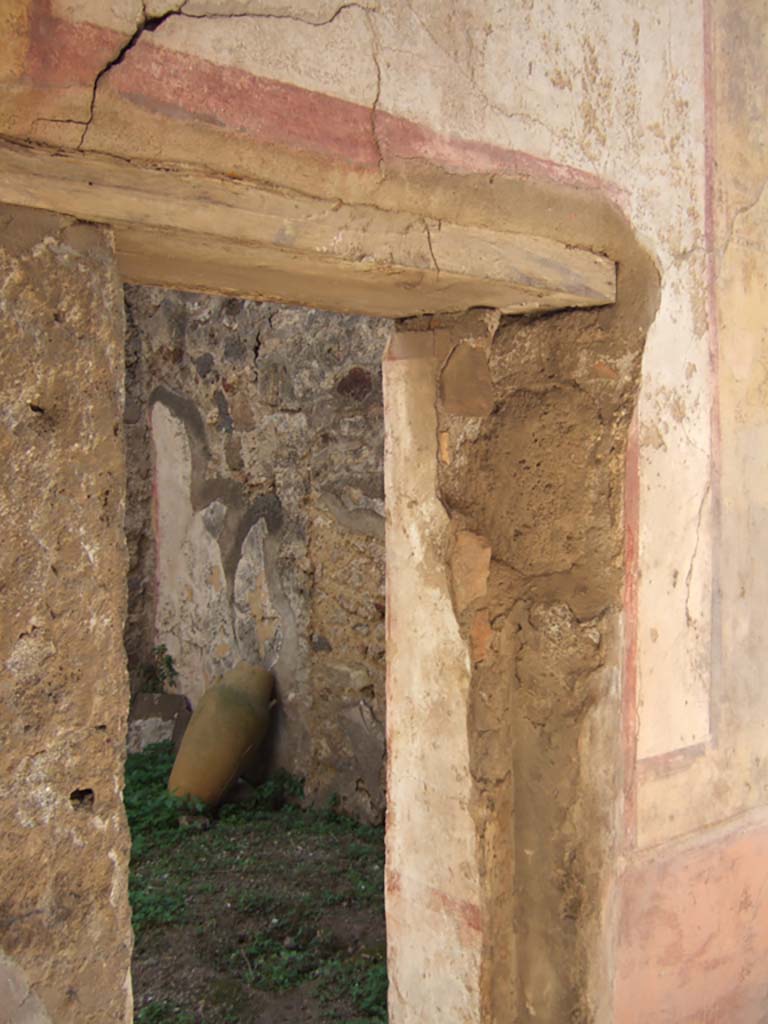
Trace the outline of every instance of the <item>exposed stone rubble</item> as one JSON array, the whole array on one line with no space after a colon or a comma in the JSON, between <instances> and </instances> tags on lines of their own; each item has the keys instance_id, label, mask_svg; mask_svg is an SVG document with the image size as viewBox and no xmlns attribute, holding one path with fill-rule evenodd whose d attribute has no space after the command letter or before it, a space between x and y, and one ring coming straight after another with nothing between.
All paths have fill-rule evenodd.
<instances>
[{"instance_id":1,"label":"exposed stone rubble","mask_svg":"<svg viewBox=\"0 0 768 1024\"><path fill-rule=\"evenodd\" d=\"M166 692L157 693L141 692L136 694L132 701L127 734L127 753L138 753L150 745L161 742L171 741L177 751L191 716L188 700L182 695Z\"/></svg>"},{"instance_id":2,"label":"exposed stone rubble","mask_svg":"<svg viewBox=\"0 0 768 1024\"><path fill-rule=\"evenodd\" d=\"M127 414L128 460L129 616L126 637L135 688L140 686L140 668L156 643L165 643L179 672L179 688L194 702L215 677L241 660L263 664L276 675L278 703L272 762L305 777L308 797L321 803L336 793L344 810L371 821L381 820L384 807L384 673L383 426L380 359L390 332L390 322L155 289L127 288L128 341Z\"/></svg>"},{"instance_id":3,"label":"exposed stone rubble","mask_svg":"<svg viewBox=\"0 0 768 1024\"><path fill-rule=\"evenodd\" d=\"M407 957L394 942L389 949L394 1016L405 1021L439 1017L510 1024L539 1020L596 1021L602 978L596 969L603 917L610 909L610 867L617 843L615 816L622 792L620 677L622 611L625 589L624 477L629 429L638 386L645 330L656 309L658 279L650 260L627 238L623 293L614 308L512 317L487 309L401 321L385 356L390 642L388 649L390 796L396 810L388 820L388 913L399 934L412 936ZM442 833L440 820L451 820L451 832Z\"/></svg>"},{"instance_id":4,"label":"exposed stone rubble","mask_svg":"<svg viewBox=\"0 0 768 1024\"><path fill-rule=\"evenodd\" d=\"M616 783L583 763L592 714L616 715L615 678L608 668L617 650L624 564L622 521L624 454L639 372L640 346L612 323L616 314L594 310L505 319L488 310L457 318L431 318L439 368L438 443L440 496L451 517L449 559L454 608L472 660L472 678L468 708L471 768L482 880L487 893L485 942L493 943L483 993L486 1010L494 1020L593 1020L588 981L591 936L597 933L600 877L611 825L603 789Z\"/></svg>"}]
</instances>

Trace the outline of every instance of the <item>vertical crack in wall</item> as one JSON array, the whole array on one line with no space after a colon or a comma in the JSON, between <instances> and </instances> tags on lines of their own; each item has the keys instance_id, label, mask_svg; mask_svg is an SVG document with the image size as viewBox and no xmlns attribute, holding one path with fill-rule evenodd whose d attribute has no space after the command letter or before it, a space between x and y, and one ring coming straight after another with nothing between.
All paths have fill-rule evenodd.
<instances>
[{"instance_id":1,"label":"vertical crack in wall","mask_svg":"<svg viewBox=\"0 0 768 1024\"><path fill-rule=\"evenodd\" d=\"M693 574L696 560L698 554L704 510L711 491L711 483L708 481L701 498L697 515L695 542L685 580L686 593L685 610L687 627L691 627L695 621L690 611L691 587Z\"/></svg>"},{"instance_id":2,"label":"vertical crack in wall","mask_svg":"<svg viewBox=\"0 0 768 1024\"><path fill-rule=\"evenodd\" d=\"M383 166L384 162L382 146L378 134L377 117L382 88L382 74L378 51L378 39L373 18L373 12L368 11L366 17L371 38L371 52L376 74L376 92L371 108L371 130L373 143L378 157L378 169L380 177L384 176Z\"/></svg>"},{"instance_id":3,"label":"vertical crack in wall","mask_svg":"<svg viewBox=\"0 0 768 1024\"><path fill-rule=\"evenodd\" d=\"M432 230L429 221L425 218L423 221L427 243L432 261L435 269L438 274L440 274L440 268L435 255L432 236ZM437 230L440 230L441 222L436 223Z\"/></svg>"},{"instance_id":4,"label":"vertical crack in wall","mask_svg":"<svg viewBox=\"0 0 768 1024\"><path fill-rule=\"evenodd\" d=\"M98 90L103 78L114 68L120 65L146 32L155 32L170 18L179 15L184 3L160 16L154 17L146 17L146 5L142 3L143 16L133 33L123 44L117 53L98 73L93 83L88 117L83 124L83 131L77 149L83 147L94 117Z\"/></svg>"}]
</instances>

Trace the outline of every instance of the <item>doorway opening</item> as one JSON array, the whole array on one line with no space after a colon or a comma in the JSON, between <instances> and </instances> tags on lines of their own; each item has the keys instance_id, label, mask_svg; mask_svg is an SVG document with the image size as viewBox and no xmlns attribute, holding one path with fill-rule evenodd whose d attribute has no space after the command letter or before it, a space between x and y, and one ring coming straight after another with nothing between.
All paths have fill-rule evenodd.
<instances>
[{"instance_id":1,"label":"doorway opening","mask_svg":"<svg viewBox=\"0 0 768 1024\"><path fill-rule=\"evenodd\" d=\"M132 693L126 802L134 823L133 883L135 1021L203 1019L209 1024L233 1020L262 1021L348 1019L375 1022L385 1019L386 965L383 907L383 824L385 805L385 643L382 355L393 330L390 320L139 286L126 286L126 532L129 553L128 606L125 634ZM276 680L269 732L262 750L213 817L159 817L160 832L153 832L132 780L146 780L145 800L161 799L169 765L191 710L222 675L243 662L267 668Z\"/></svg>"},{"instance_id":2,"label":"doorway opening","mask_svg":"<svg viewBox=\"0 0 768 1024\"><path fill-rule=\"evenodd\" d=\"M130 1005L125 829L114 802L121 796L125 692L121 637L123 602L121 371L113 284L119 270L126 279L208 288L213 264L245 293L259 284L287 300L312 302L349 294L342 308L403 317L441 308L535 314L519 326L488 320L400 325L385 360L388 487L388 753L387 920L391 1018L400 1022L513 1014L519 992L540 1018L554 1019L589 1001L602 982L596 973L604 883L612 864L613 819L606 813L619 794L621 753L620 663L623 572L623 467L645 330L655 311L656 272L624 223L598 196L564 194L566 243L517 234L546 214L548 230L561 231L547 192L534 183L508 182L503 201L489 188L464 211L465 225L441 224L439 241L461 246L461 265L440 247L433 265L384 247L383 226L398 240L398 217L379 210L365 222L363 250L323 247L350 208L335 206L295 260L272 240L230 248L205 234L115 229L116 261L110 232L61 218L24 212L25 228L62 241L32 248L25 233L13 283L45 279L46 288L29 288L9 336L25 386L10 388L26 424L9 449L20 469L8 489L21 504L40 466L56 484L57 501L35 522L40 535L53 536L63 552L52 567L40 561L49 548L19 536L50 576L12 573L19 608L45 609L56 580L61 608L47 626L58 649L69 651L68 721L79 726L64 735L60 716L39 716L50 756L34 778L44 801L61 789L46 836L61 826L78 837L78 855L58 872L88 928L57 930L52 910L31 919L18 943L18 961L57 1008L56 1019L70 1019L71 973L99 968L104 984L79 987L95 1021ZM202 441L234 408L224 387L196 433L168 393L156 394L151 410L189 464L188 486L170 491L181 517L219 546L219 587L236 589L237 565L231 562L257 523L241 516L241 500ZM75 165L89 183L64 213L110 224L115 214L105 168ZM152 184L172 204L182 183L164 172L131 168L125 189ZM28 671L49 656L37 639L17 665L45 699L45 674ZM53 405L28 368L30 344L64 402ZM552 761L539 736L554 736L558 776L573 783L551 808ZM567 914L553 888L554 862L568 867ZM579 248L585 237L596 251L620 258L622 300L614 305L614 261ZM572 703L561 728L548 732L561 690ZM80 639L84 595L96 607L85 646ZM268 508L262 510L261 560L270 565ZM63 527L88 539L79 549L59 539ZM594 452L588 478L577 473L581 450ZM542 311L601 306L549 320ZM565 462L575 468L567 491L558 476ZM517 858L535 841L548 857ZM486 227L490 202L503 231ZM262 259L275 273L266 281L255 273ZM36 202L62 205L40 186ZM44 870L34 882L42 893L51 880ZM63 331L70 344L42 346ZM21 754L42 746L20 737ZM179 358L172 337L166 346L171 364ZM67 521L61 522L62 494L69 501ZM92 726L84 743L80 712ZM530 192L538 202L510 202ZM45 976L35 957L45 948ZM237 190L241 203L258 190ZM297 264L306 275L291 286ZM228 466L225 429L220 453ZM71 797L91 790L95 801ZM69 303L62 316L59 287Z\"/></svg>"}]
</instances>

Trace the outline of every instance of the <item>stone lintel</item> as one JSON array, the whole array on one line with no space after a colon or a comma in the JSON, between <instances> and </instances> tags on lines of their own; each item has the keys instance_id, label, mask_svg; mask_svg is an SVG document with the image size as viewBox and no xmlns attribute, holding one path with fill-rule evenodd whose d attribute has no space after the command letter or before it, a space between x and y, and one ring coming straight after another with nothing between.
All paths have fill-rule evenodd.
<instances>
[{"instance_id":1,"label":"stone lintel","mask_svg":"<svg viewBox=\"0 0 768 1024\"><path fill-rule=\"evenodd\" d=\"M0 201L47 210L113 226L119 270L127 282L229 294L261 300L283 301L359 314L398 317L485 307L516 313L611 304L615 299L615 263L607 257L549 239L519 233L499 232L424 218L416 212L384 210L370 205L350 205L267 188L244 180L205 176L185 169L152 167L101 155L65 152L0 142Z\"/></svg>"}]
</instances>

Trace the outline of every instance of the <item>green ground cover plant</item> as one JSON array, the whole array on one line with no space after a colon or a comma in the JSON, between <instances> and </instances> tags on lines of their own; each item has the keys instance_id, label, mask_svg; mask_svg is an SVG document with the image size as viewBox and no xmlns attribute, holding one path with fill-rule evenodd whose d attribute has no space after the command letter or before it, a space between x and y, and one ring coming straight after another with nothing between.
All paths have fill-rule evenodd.
<instances>
[{"instance_id":1,"label":"green ground cover plant","mask_svg":"<svg viewBox=\"0 0 768 1024\"><path fill-rule=\"evenodd\" d=\"M387 983L383 907L383 831L339 815L333 806L319 812L301 808L301 783L283 774L252 790L242 802L225 805L216 817L204 815L202 807L179 801L167 793L166 782L174 759L170 744L157 744L140 754L129 755L126 766L125 802L132 836L130 890L136 946L134 958L135 1024L386 1024Z\"/></svg>"}]
</instances>

